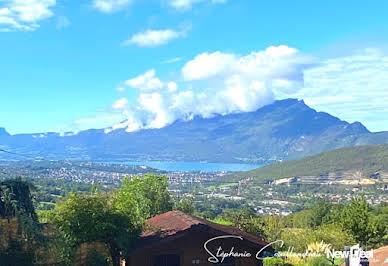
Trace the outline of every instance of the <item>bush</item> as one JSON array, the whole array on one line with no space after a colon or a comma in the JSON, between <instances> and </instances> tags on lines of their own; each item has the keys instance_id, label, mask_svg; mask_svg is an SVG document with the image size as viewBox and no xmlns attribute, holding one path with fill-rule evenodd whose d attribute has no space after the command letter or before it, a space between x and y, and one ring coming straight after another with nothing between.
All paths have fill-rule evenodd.
<instances>
[{"instance_id":1,"label":"bush","mask_svg":"<svg viewBox=\"0 0 388 266\"><path fill-rule=\"evenodd\" d=\"M292 266L294 265L286 262L281 258L265 258L263 261L263 265L266 266Z\"/></svg>"},{"instance_id":2,"label":"bush","mask_svg":"<svg viewBox=\"0 0 388 266\"><path fill-rule=\"evenodd\" d=\"M308 264L306 265L311 266L332 266L332 263L331 263L323 256L319 257L313 257L308 260Z\"/></svg>"}]
</instances>

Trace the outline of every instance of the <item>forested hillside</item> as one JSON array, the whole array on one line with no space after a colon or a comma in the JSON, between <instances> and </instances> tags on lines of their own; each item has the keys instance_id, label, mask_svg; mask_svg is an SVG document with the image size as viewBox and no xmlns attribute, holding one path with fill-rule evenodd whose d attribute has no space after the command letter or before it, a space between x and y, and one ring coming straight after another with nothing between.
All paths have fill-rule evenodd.
<instances>
[{"instance_id":1,"label":"forested hillside","mask_svg":"<svg viewBox=\"0 0 388 266\"><path fill-rule=\"evenodd\" d=\"M239 176L252 177L259 181L264 179L269 180L299 176L314 176L325 175L331 173L336 173L340 174L348 171L361 173L365 177L379 177L379 175L388 173L388 145L368 145L334 150L305 158L299 160L275 163L258 169L238 174Z\"/></svg>"}]
</instances>

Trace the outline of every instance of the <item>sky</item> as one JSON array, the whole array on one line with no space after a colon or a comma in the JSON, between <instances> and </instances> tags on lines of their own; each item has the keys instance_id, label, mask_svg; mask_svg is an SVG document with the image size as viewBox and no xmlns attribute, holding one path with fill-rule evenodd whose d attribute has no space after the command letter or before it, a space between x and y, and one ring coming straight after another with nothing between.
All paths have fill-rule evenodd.
<instances>
[{"instance_id":1,"label":"sky","mask_svg":"<svg viewBox=\"0 0 388 266\"><path fill-rule=\"evenodd\" d=\"M349 122L360 121L372 131L388 131L388 0L359 1L337 0L314 1L308 0L289 1L281 0L266 1L256 0L0 0L0 127L5 127L11 134L54 131L58 132L77 131L93 128L126 128L128 132L147 128L161 128L179 119L190 119L197 115L209 118L214 115L253 111L278 99L293 98L304 99L307 104L319 111L327 112Z\"/></svg>"}]
</instances>

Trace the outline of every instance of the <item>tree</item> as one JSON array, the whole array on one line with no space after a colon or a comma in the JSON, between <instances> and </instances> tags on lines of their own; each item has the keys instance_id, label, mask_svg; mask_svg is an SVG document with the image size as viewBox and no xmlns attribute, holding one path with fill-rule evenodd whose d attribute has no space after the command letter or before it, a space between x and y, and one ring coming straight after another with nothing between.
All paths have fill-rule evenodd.
<instances>
[{"instance_id":1,"label":"tree","mask_svg":"<svg viewBox=\"0 0 388 266\"><path fill-rule=\"evenodd\" d=\"M176 203L175 209L191 215L194 214L195 210L194 200L192 196L190 195L186 195L184 196L183 196L177 204Z\"/></svg>"},{"instance_id":2,"label":"tree","mask_svg":"<svg viewBox=\"0 0 388 266\"><path fill-rule=\"evenodd\" d=\"M285 227L284 222L281 216L277 215L273 215L269 216L266 216L262 218L262 228L266 237L265 239L270 242L276 241L281 239L281 236L280 238L282 232Z\"/></svg>"},{"instance_id":3,"label":"tree","mask_svg":"<svg viewBox=\"0 0 388 266\"><path fill-rule=\"evenodd\" d=\"M166 176L164 175L147 174L141 178L138 177L134 178L124 177L121 188L118 189L115 194L117 207L124 212L129 209L133 208L135 206L134 201L138 201L136 213L142 217L148 218L172 210L173 205L170 194L168 190L168 181Z\"/></svg>"},{"instance_id":4,"label":"tree","mask_svg":"<svg viewBox=\"0 0 388 266\"><path fill-rule=\"evenodd\" d=\"M0 217L6 218L13 217L17 217L23 215L30 218L34 221L38 220L35 210L34 203L34 199L31 192L34 188L34 186L28 182L21 179L20 177L16 179L11 179L4 181L0 183Z\"/></svg>"},{"instance_id":5,"label":"tree","mask_svg":"<svg viewBox=\"0 0 388 266\"><path fill-rule=\"evenodd\" d=\"M142 221L133 222L132 218L121 212L115 208L114 203L107 195L100 195L102 194L76 196L72 193L65 201L56 206L52 220L65 244L70 246L74 250L84 243L101 242L106 244L109 249L113 265L116 266L120 265L121 252L129 248L139 235L142 228Z\"/></svg>"},{"instance_id":6,"label":"tree","mask_svg":"<svg viewBox=\"0 0 388 266\"><path fill-rule=\"evenodd\" d=\"M365 247L375 247L381 240L384 237L386 228L384 221L380 218L373 215L370 211L371 208L364 197L358 197L360 198L353 199L351 203L343 208L341 215L340 223L342 224L344 230L350 233L355 239L360 244Z\"/></svg>"},{"instance_id":7,"label":"tree","mask_svg":"<svg viewBox=\"0 0 388 266\"><path fill-rule=\"evenodd\" d=\"M150 217L156 216L156 215L167 212L172 210L173 204L170 194L168 190L168 179L166 175L147 174L141 179L142 183L141 188L145 197L151 202L149 203L150 209Z\"/></svg>"},{"instance_id":8,"label":"tree","mask_svg":"<svg viewBox=\"0 0 388 266\"><path fill-rule=\"evenodd\" d=\"M16 218L18 223L18 237L24 239L24 248L33 250L38 245L46 245L46 239L41 232L42 228L38 221L37 215L35 211L34 198L32 194L32 190L35 189L30 183L20 178L16 178L0 182L0 218L6 218L9 222L11 218ZM12 241L16 239L11 239Z\"/></svg>"},{"instance_id":9,"label":"tree","mask_svg":"<svg viewBox=\"0 0 388 266\"><path fill-rule=\"evenodd\" d=\"M325 201L319 201L310 211L310 215L308 221L309 224L308 224L311 228L315 228L321 225L325 222L330 211L332 206L329 202Z\"/></svg>"},{"instance_id":10,"label":"tree","mask_svg":"<svg viewBox=\"0 0 388 266\"><path fill-rule=\"evenodd\" d=\"M83 243L100 242L105 243L109 248L113 266L119 265L121 256L124 252L124 255L139 236L143 228L145 219L157 214L171 210L172 205L169 193L167 189L168 185L166 176L160 176L149 174L141 178L133 178L125 177L120 188L108 194L101 194L95 189L92 194L84 195L78 195L70 194L66 200L55 207L51 220L56 226L61 240L63 244L64 255L68 255ZM69 245L71 249L65 249Z\"/></svg>"},{"instance_id":11,"label":"tree","mask_svg":"<svg viewBox=\"0 0 388 266\"><path fill-rule=\"evenodd\" d=\"M265 238L265 235L263 227L262 219L258 218L248 218L241 220L238 224L238 228L243 231L256 236L260 238Z\"/></svg>"},{"instance_id":12,"label":"tree","mask_svg":"<svg viewBox=\"0 0 388 266\"><path fill-rule=\"evenodd\" d=\"M307 228L306 229L298 228L286 228L281 231L281 236L277 239L279 239L283 240L285 244L283 248L287 249L288 248L292 248L294 252L305 252L309 244L313 242L314 238L312 230Z\"/></svg>"},{"instance_id":13,"label":"tree","mask_svg":"<svg viewBox=\"0 0 388 266\"><path fill-rule=\"evenodd\" d=\"M323 241L325 243L330 244L333 249L337 250L341 250L346 246L352 246L357 243L356 242L352 235L347 232L343 230L339 224L325 224L321 226L314 230L313 235L314 241L319 242Z\"/></svg>"}]
</instances>

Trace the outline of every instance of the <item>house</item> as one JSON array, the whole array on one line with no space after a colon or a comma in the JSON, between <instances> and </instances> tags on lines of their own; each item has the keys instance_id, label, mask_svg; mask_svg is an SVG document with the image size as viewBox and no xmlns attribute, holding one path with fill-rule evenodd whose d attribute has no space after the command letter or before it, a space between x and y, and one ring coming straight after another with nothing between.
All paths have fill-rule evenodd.
<instances>
[{"instance_id":1,"label":"house","mask_svg":"<svg viewBox=\"0 0 388 266\"><path fill-rule=\"evenodd\" d=\"M262 265L262 260L255 258L259 251L259 257L266 253L272 252L272 247L267 247L268 243L252 235L245 233L234 227L217 224L206 220L177 211L171 211L146 220L147 229L128 254L126 261L126 266L180 266L203 265L243 266L258 265Z\"/></svg>"},{"instance_id":2,"label":"house","mask_svg":"<svg viewBox=\"0 0 388 266\"><path fill-rule=\"evenodd\" d=\"M358 259L353 260L350 260L349 265L349 266L358 265L356 266L362 265L362 266L366 265L371 266L384 266L388 265L388 246L384 246L374 250L368 250L371 251L371 257L367 258L367 263L365 260L363 265L361 262L360 264ZM347 266L346 263L342 263L341 266Z\"/></svg>"},{"instance_id":3,"label":"house","mask_svg":"<svg viewBox=\"0 0 388 266\"><path fill-rule=\"evenodd\" d=\"M385 247L382 247L373 251L373 258L369 259L369 265L371 266L375 266L388 265L388 246L383 246Z\"/></svg>"}]
</instances>

